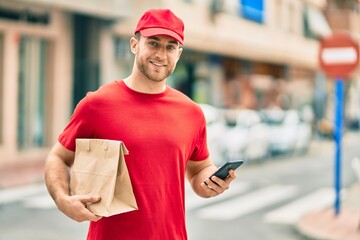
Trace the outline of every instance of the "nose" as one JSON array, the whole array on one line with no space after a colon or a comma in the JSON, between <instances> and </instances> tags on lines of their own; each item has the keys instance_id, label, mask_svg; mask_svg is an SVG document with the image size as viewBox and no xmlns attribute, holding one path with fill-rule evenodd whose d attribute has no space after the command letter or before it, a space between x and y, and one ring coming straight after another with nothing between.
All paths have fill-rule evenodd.
<instances>
[{"instance_id":1,"label":"nose","mask_svg":"<svg viewBox=\"0 0 360 240\"><path fill-rule=\"evenodd\" d=\"M166 48L164 47L159 47L155 53L156 56L160 58L164 58L166 55Z\"/></svg>"}]
</instances>

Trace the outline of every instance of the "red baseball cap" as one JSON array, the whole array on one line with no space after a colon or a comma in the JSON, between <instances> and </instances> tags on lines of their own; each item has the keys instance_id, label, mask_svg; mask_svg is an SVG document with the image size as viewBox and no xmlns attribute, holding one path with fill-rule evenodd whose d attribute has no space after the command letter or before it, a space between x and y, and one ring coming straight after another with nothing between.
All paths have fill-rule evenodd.
<instances>
[{"instance_id":1,"label":"red baseball cap","mask_svg":"<svg viewBox=\"0 0 360 240\"><path fill-rule=\"evenodd\" d=\"M139 21L135 30L135 33L140 32L142 36L147 37L159 35L165 35L176 39L182 46L184 41L184 25L183 21L174 14L171 10L167 9L150 9L143 14Z\"/></svg>"}]
</instances>

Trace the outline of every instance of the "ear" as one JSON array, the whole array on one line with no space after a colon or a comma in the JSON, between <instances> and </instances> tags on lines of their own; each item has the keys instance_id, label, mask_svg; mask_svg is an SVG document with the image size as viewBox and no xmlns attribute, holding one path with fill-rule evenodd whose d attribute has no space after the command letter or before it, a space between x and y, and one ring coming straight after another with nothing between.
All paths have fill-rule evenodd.
<instances>
[{"instance_id":1,"label":"ear","mask_svg":"<svg viewBox=\"0 0 360 240\"><path fill-rule=\"evenodd\" d=\"M137 54L138 44L138 40L136 38L132 37L130 40L130 49L133 54Z\"/></svg>"},{"instance_id":2,"label":"ear","mask_svg":"<svg viewBox=\"0 0 360 240\"><path fill-rule=\"evenodd\" d=\"M183 51L183 48L179 48L177 59L178 60L179 60L181 55Z\"/></svg>"}]
</instances>

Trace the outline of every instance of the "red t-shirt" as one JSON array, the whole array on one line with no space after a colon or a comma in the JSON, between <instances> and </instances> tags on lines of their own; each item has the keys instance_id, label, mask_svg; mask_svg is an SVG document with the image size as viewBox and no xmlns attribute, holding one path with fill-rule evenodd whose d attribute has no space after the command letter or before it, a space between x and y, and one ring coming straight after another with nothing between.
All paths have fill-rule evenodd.
<instances>
[{"instance_id":1,"label":"red t-shirt","mask_svg":"<svg viewBox=\"0 0 360 240\"><path fill-rule=\"evenodd\" d=\"M176 90L169 87L163 92L158 94L147 94L134 91L127 87L123 81L117 81L103 85L95 92L88 93L86 97L79 102L72 116L68 125L59 137L59 142L67 149L75 152L75 138L95 138L117 140L123 141L130 153L125 158L139 210L108 217L104 217L97 222L91 222L88 234L88 240L113 240L117 239L126 240L182 240L187 239L185 224L184 188L185 170L188 160L200 161L205 159L209 156L206 140L206 123L200 107L183 94Z\"/></svg>"}]
</instances>

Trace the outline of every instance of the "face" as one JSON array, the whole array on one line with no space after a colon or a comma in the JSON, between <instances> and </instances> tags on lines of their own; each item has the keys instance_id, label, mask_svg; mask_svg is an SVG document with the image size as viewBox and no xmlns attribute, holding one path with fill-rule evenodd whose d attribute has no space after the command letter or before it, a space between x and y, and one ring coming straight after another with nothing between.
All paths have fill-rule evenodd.
<instances>
[{"instance_id":1,"label":"face","mask_svg":"<svg viewBox=\"0 0 360 240\"><path fill-rule=\"evenodd\" d=\"M158 82L165 81L173 72L176 66L176 64L182 52L179 43L174 39L170 37L164 36L154 36L149 38L142 37L138 40L134 38L131 39L131 44L132 50L135 55L136 64L137 68L148 80Z\"/></svg>"}]
</instances>

